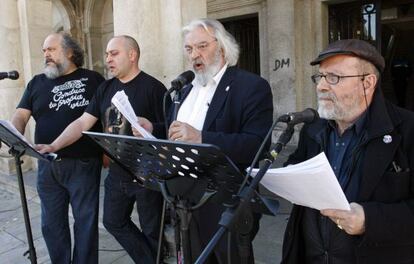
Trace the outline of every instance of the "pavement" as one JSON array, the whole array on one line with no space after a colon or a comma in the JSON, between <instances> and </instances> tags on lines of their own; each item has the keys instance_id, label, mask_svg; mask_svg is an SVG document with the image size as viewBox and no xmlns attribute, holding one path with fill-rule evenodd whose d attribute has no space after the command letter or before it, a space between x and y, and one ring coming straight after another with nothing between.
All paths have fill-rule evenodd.
<instances>
[{"instance_id":1,"label":"pavement","mask_svg":"<svg viewBox=\"0 0 414 264\"><path fill-rule=\"evenodd\" d=\"M28 250L27 237L23 216L18 184L16 175L5 175L0 172L0 264L22 264L31 262L23 254ZM264 215L261 220L258 234L253 242L254 246L255 262L259 264L266 263L279 263L281 258L282 239L291 207L290 203L282 199L278 199L281 205L278 216L272 216ZM37 263L41 264L51 263L48 254L46 246L41 233L40 218L40 201L36 189L36 179L37 171L29 171L23 173L30 219L37 259ZM102 222L102 205L104 193L103 182L106 175L106 171L103 171L100 187L100 206L99 229L99 263L106 264L121 264L134 263L128 255L111 235L104 228ZM132 214L133 222L139 223L136 211ZM175 259L171 257L165 261L168 263L175 263ZM73 218L70 211L70 223L73 224Z\"/></svg>"}]
</instances>

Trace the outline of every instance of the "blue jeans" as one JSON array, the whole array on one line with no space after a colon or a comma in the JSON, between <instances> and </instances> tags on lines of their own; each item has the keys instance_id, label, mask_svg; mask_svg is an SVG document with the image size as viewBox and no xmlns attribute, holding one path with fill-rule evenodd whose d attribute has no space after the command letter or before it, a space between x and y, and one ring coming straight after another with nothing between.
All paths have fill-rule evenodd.
<instances>
[{"instance_id":1,"label":"blue jeans","mask_svg":"<svg viewBox=\"0 0 414 264\"><path fill-rule=\"evenodd\" d=\"M40 160L38 162L38 179L37 186L38 192L41 202L41 219L42 233L45 240L52 263L67 264L81 264L98 263L98 221L99 199L99 190L101 166L102 160L100 156L95 158L76 159L66 158L51 162ZM71 205L74 219L74 241L73 258L71 255L71 240L68 215L69 205Z\"/></svg>"},{"instance_id":2,"label":"blue jeans","mask_svg":"<svg viewBox=\"0 0 414 264\"><path fill-rule=\"evenodd\" d=\"M132 181L128 181L124 178L109 174L105 180L105 187L104 208L103 223L108 232L112 234L136 263L155 263L157 252L157 248L160 229L163 196L158 192L147 189ZM136 202L141 230L132 222L131 217L132 209Z\"/></svg>"}]
</instances>

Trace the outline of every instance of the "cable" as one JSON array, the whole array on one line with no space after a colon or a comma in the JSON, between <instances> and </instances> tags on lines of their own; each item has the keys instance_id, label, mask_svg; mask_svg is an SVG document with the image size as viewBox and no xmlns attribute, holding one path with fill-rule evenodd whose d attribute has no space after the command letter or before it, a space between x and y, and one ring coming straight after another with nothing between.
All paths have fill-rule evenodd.
<instances>
[{"instance_id":1,"label":"cable","mask_svg":"<svg viewBox=\"0 0 414 264\"><path fill-rule=\"evenodd\" d=\"M167 96L170 96L170 92L168 91L164 93L163 100L163 114L165 130L166 134L166 138L168 139L168 123L166 111L166 100Z\"/></svg>"}]
</instances>

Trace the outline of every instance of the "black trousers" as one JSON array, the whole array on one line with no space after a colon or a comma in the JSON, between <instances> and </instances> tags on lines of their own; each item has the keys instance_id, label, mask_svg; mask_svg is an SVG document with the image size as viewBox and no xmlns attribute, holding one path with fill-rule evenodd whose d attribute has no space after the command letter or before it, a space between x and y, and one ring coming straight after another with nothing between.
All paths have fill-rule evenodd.
<instances>
[{"instance_id":1,"label":"black trousers","mask_svg":"<svg viewBox=\"0 0 414 264\"><path fill-rule=\"evenodd\" d=\"M228 233L223 236L208 259L207 263L230 264L228 260L228 252L230 252L231 263L236 264L245 263L254 264L254 257L252 245L252 242L259 229L259 222L261 215L256 213L252 213L252 227L250 232L243 235L237 232L232 232L230 235L230 250L228 250ZM225 207L215 202L208 202L199 209L193 212L193 216L190 225L190 234L193 263L198 257L219 228L218 224L220 220L222 212L225 210ZM248 254L248 258L244 257L242 262L240 251L242 246L244 254Z\"/></svg>"},{"instance_id":2,"label":"black trousers","mask_svg":"<svg viewBox=\"0 0 414 264\"><path fill-rule=\"evenodd\" d=\"M103 223L108 232L112 234L128 253L135 263L141 263L146 264L155 263L159 236L163 199L160 192L150 190L143 187L138 184L110 174L105 180L105 189L104 206ZM131 213L136 203L139 217L140 229L131 221Z\"/></svg>"}]
</instances>

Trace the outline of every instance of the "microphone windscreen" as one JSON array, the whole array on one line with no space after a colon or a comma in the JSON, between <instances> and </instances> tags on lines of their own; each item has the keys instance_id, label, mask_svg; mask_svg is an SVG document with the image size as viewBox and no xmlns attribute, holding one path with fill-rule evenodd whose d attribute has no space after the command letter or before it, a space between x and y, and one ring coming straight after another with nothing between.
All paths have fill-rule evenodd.
<instances>
[{"instance_id":1,"label":"microphone windscreen","mask_svg":"<svg viewBox=\"0 0 414 264\"><path fill-rule=\"evenodd\" d=\"M10 71L8 74L9 79L16 80L19 78L19 73L16 71Z\"/></svg>"}]
</instances>

